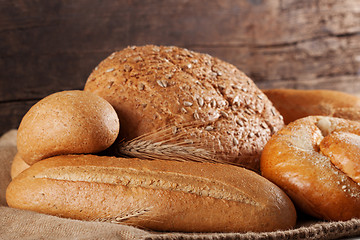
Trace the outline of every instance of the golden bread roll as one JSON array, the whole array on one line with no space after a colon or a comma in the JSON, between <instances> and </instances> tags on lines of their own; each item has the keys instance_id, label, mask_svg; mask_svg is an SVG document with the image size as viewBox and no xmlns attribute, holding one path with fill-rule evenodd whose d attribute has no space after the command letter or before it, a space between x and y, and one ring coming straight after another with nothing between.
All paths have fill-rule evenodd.
<instances>
[{"instance_id":1,"label":"golden bread roll","mask_svg":"<svg viewBox=\"0 0 360 240\"><path fill-rule=\"evenodd\" d=\"M186 132L182 132L183 141L200 143L216 155L217 159L240 164L255 169L259 169L259 159L263 147L272 134L283 126L283 119L267 98L245 74L232 65L211 56L176 47L146 45L148 46L129 47L121 51L113 53L99 64L88 78L84 90L98 95L109 101L118 113L122 126L119 134L121 139L130 140L165 127L174 127L174 139L176 135L176 127L187 124Z\"/></svg>"},{"instance_id":2,"label":"golden bread roll","mask_svg":"<svg viewBox=\"0 0 360 240\"><path fill-rule=\"evenodd\" d=\"M295 209L291 201L283 191L266 179L252 171L230 165L202 163L153 160L153 161L130 158L101 157L93 155L68 155L54 157L38 162L23 172L9 184L6 195L7 201L10 207L34 211L68 218L128 224L148 229L163 231L210 232L228 232L235 231L239 232L254 231L258 232L292 228L296 221L296 214Z\"/></svg>"},{"instance_id":3,"label":"golden bread roll","mask_svg":"<svg viewBox=\"0 0 360 240\"><path fill-rule=\"evenodd\" d=\"M311 116L329 116L343 118L351 120L360 120L360 98L343 92L328 90L306 90L284 89L271 89L263 91L284 118L285 125L300 118Z\"/></svg>"},{"instance_id":4,"label":"golden bread roll","mask_svg":"<svg viewBox=\"0 0 360 240\"><path fill-rule=\"evenodd\" d=\"M327 220L346 220L360 217L360 192L359 175L360 171L359 167L360 139L360 122L352 121L339 118L320 116L310 116L305 118L299 119L289 124L274 135L265 146L261 159L261 169L262 175L283 189L291 198L297 206L310 215Z\"/></svg>"},{"instance_id":5,"label":"golden bread roll","mask_svg":"<svg viewBox=\"0 0 360 240\"><path fill-rule=\"evenodd\" d=\"M20 153L16 153L16 154L14 158L11 166L11 170L10 174L12 179L13 179L19 174L26 169L29 168L29 165L23 160L19 154Z\"/></svg>"},{"instance_id":6,"label":"golden bread roll","mask_svg":"<svg viewBox=\"0 0 360 240\"><path fill-rule=\"evenodd\" d=\"M116 140L119 130L119 119L114 109L107 101L96 95L89 92L79 91L74 90L72 91L65 91L52 94L37 102L24 116L20 124L17 135L17 142L18 152L23 160L30 165L38 161L48 157L64 154L96 153L106 149Z\"/></svg>"}]
</instances>

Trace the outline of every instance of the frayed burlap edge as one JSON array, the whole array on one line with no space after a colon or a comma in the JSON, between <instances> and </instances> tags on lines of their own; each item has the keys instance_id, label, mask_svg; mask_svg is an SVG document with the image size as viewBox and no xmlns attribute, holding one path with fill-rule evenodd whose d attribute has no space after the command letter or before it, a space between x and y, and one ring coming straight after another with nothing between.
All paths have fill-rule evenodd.
<instances>
[{"instance_id":1,"label":"frayed burlap edge","mask_svg":"<svg viewBox=\"0 0 360 240\"><path fill-rule=\"evenodd\" d=\"M328 222L322 222L316 223L310 226L296 228L296 229L281 231L258 233L248 232L250 233L218 233L198 234L190 233L186 234L182 233L173 233L153 234L146 237L145 240L163 240L167 239L172 240L233 240L265 240L302 239L320 239L324 240L348 238L349 237L360 236L360 219L353 219L348 221Z\"/></svg>"}]
</instances>

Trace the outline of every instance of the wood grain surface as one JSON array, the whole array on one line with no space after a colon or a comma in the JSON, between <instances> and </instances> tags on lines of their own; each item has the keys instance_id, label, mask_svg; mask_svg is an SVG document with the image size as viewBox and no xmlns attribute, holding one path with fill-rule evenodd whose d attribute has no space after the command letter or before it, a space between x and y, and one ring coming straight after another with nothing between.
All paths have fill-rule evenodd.
<instances>
[{"instance_id":1,"label":"wood grain surface","mask_svg":"<svg viewBox=\"0 0 360 240\"><path fill-rule=\"evenodd\" d=\"M155 44L160 45L175 45L210 54L233 64L246 73L262 88L276 88L280 87L310 89L335 89L351 93L360 93L360 6L358 0L226 0L145 0L120 0L116 1L102 0L79 0L75 1L55 0L0 0L0 134L11 128L16 128L25 112L38 100L54 92L69 89L82 89L88 76L96 65L113 51L119 50L129 45Z\"/></svg>"}]
</instances>

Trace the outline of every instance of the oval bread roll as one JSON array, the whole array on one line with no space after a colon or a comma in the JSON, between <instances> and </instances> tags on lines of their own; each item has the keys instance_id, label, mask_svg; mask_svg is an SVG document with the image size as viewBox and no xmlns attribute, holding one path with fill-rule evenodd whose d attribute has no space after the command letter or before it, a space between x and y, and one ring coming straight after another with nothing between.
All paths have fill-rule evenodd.
<instances>
[{"instance_id":1,"label":"oval bread roll","mask_svg":"<svg viewBox=\"0 0 360 240\"><path fill-rule=\"evenodd\" d=\"M281 114L284 118L285 125L287 124L301 118L309 116L329 116L343 118L351 120L360 120L360 98L343 92L328 90L306 90L284 89L271 89L263 91Z\"/></svg>"},{"instance_id":2,"label":"oval bread roll","mask_svg":"<svg viewBox=\"0 0 360 240\"><path fill-rule=\"evenodd\" d=\"M155 160L151 161L132 158L101 157L92 155L69 155L55 157L43 160L31 166L11 182L7 190L6 196L9 206L68 218L128 224L148 229L163 231L179 231L194 232L269 231L292 228L296 221L296 214L294 206L285 193L269 181L254 172L234 166L219 164L167 161Z\"/></svg>"},{"instance_id":3,"label":"oval bread roll","mask_svg":"<svg viewBox=\"0 0 360 240\"><path fill-rule=\"evenodd\" d=\"M360 171L359 167L360 145L360 123L339 118L318 116L312 116L300 119L291 123L276 133L265 146L261 159L261 169L262 175L282 188L291 198L297 206L310 215L323 219L330 220L347 220L360 217L360 188L359 181Z\"/></svg>"},{"instance_id":4,"label":"oval bread roll","mask_svg":"<svg viewBox=\"0 0 360 240\"><path fill-rule=\"evenodd\" d=\"M130 47L112 54L98 65L88 78L84 90L94 93L104 98L112 104L119 115L122 126L119 137L129 140L165 127L177 127L187 124L187 130L182 137L185 142L193 141L202 144L210 151L215 153L217 159L229 162L235 162L253 169L259 169L259 159L263 147L272 134L283 126L283 121L281 116L266 97L256 86L252 80L234 66L211 56L176 47L157 46L147 45L148 46ZM192 128L190 123L194 123ZM177 136L175 131L174 138Z\"/></svg>"},{"instance_id":5,"label":"oval bread roll","mask_svg":"<svg viewBox=\"0 0 360 240\"><path fill-rule=\"evenodd\" d=\"M65 91L52 94L39 101L25 114L20 124L17 135L17 142L18 152L23 160L29 165L48 157L64 154L96 153L106 149L115 141L119 131L119 120L115 111L111 105L105 100L98 96L89 92L73 90L74 91Z\"/></svg>"}]
</instances>

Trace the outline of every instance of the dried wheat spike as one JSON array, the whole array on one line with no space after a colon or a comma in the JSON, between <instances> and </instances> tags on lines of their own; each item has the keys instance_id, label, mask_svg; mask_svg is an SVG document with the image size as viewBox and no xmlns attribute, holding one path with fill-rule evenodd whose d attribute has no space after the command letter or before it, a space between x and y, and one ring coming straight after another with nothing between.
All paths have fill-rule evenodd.
<instances>
[{"instance_id":1,"label":"dried wheat spike","mask_svg":"<svg viewBox=\"0 0 360 240\"><path fill-rule=\"evenodd\" d=\"M132 140L120 142L116 149L116 155L120 157L134 157L144 159L153 160L157 159L161 160L182 161L204 162L230 164L238 166L242 166L241 164L230 162L232 161L224 161L224 155L220 159L215 151L213 151L207 146L202 143L198 140L190 139L185 138L185 132L193 128L202 128L205 130L210 126L209 123L195 121L179 126L167 126L156 131L142 135ZM174 130L176 127L176 133Z\"/></svg>"}]
</instances>

